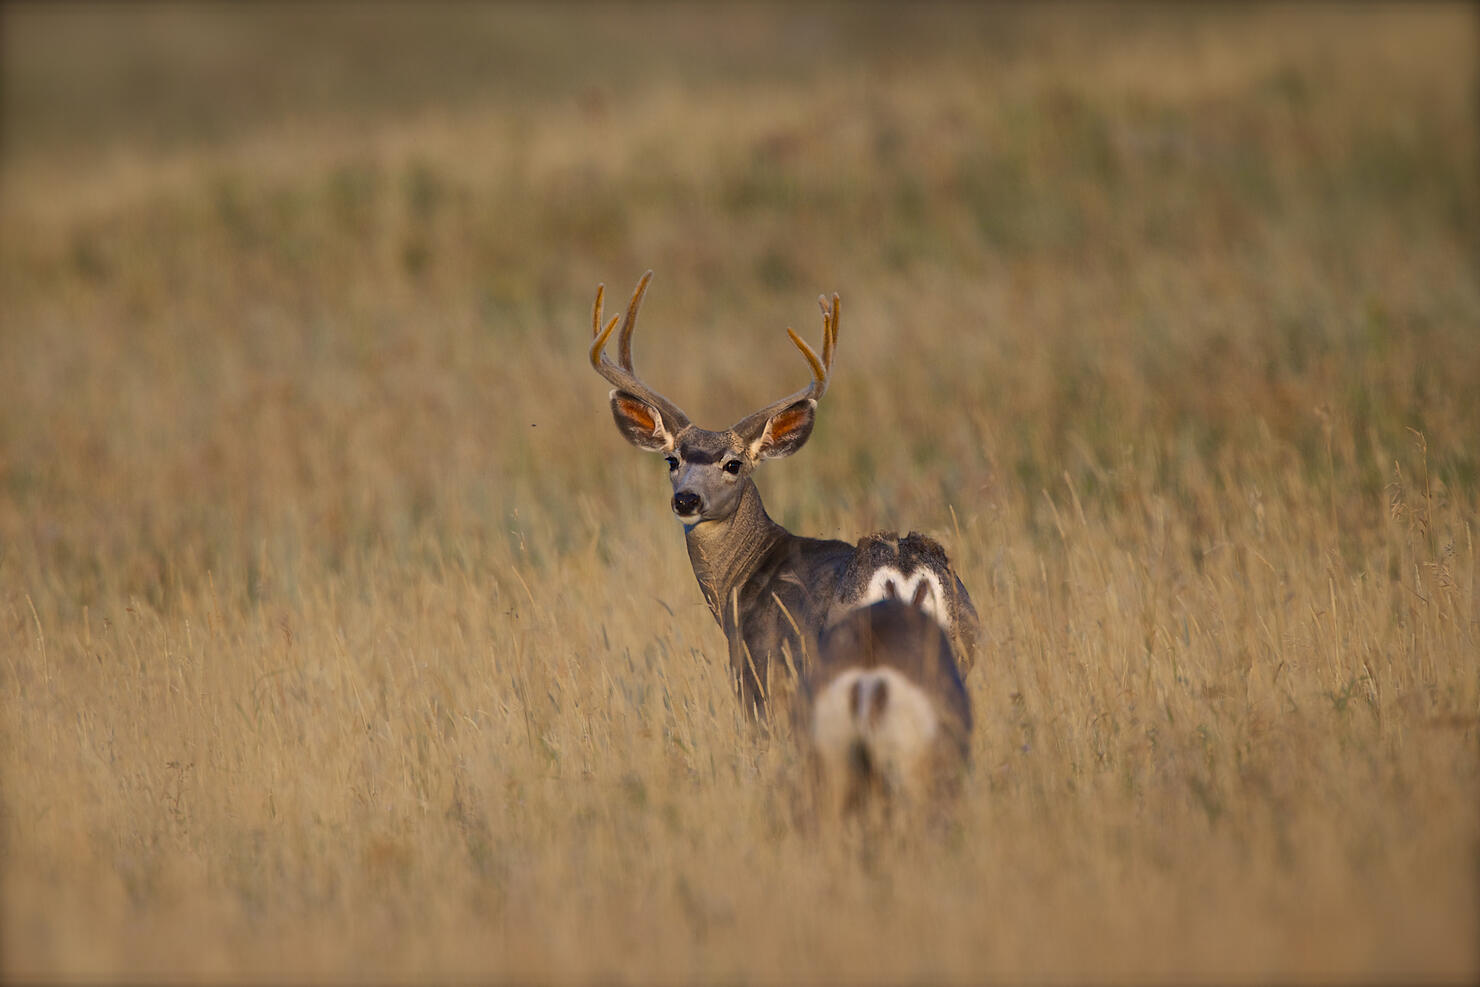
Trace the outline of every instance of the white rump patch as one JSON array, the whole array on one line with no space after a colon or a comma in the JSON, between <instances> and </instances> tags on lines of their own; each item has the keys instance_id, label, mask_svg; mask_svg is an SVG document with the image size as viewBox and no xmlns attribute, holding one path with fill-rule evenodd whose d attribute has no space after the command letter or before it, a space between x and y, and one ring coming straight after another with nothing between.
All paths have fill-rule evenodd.
<instances>
[{"instance_id":1,"label":"white rump patch","mask_svg":"<svg viewBox=\"0 0 1480 987\"><path fill-rule=\"evenodd\" d=\"M893 566L884 565L873 571L868 585L854 606L859 609L887 599L897 598L906 603L912 603L933 619L948 633L951 629L951 620L945 594L939 578L936 573L928 569L918 569L906 576ZM916 593L921 593L920 599L916 603Z\"/></svg>"},{"instance_id":2,"label":"white rump patch","mask_svg":"<svg viewBox=\"0 0 1480 987\"><path fill-rule=\"evenodd\" d=\"M920 764L939 730L939 719L931 699L916 683L891 667L868 669L851 668L833 679L815 698L810 726L813 741L829 779L842 785L853 768L852 749L855 743L862 743L868 751L870 763L886 778L891 786L914 792L924 781Z\"/></svg>"}]
</instances>

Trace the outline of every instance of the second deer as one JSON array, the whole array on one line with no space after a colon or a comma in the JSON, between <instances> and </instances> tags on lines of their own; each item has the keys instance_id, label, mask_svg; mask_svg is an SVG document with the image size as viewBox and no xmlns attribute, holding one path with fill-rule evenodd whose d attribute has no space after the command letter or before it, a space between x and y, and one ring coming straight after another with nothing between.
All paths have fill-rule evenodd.
<instances>
[{"instance_id":1,"label":"second deer","mask_svg":"<svg viewBox=\"0 0 1480 987\"><path fill-rule=\"evenodd\" d=\"M824 804L830 814L845 816L897 804L917 808L937 804L958 791L969 761L970 705L948 636L923 607L924 583L908 602L896 596L848 612L820 634L816 659L804 677L802 701L798 703L798 726L805 737Z\"/></svg>"}]
</instances>

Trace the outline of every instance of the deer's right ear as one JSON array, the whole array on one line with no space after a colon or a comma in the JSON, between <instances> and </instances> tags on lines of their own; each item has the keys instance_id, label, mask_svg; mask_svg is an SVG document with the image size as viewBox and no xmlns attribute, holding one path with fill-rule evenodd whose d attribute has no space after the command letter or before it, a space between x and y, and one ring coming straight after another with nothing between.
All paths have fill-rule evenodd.
<instances>
[{"instance_id":1,"label":"deer's right ear","mask_svg":"<svg viewBox=\"0 0 1480 987\"><path fill-rule=\"evenodd\" d=\"M674 445L674 437L668 430L658 410L647 403L621 390L612 390L610 399L613 417L619 431L634 446L647 451L671 451Z\"/></svg>"}]
</instances>

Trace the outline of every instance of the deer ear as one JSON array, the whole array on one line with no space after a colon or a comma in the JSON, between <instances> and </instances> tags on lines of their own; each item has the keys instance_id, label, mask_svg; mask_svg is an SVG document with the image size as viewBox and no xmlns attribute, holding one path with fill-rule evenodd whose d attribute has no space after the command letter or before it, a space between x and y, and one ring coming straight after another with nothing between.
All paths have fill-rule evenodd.
<instances>
[{"instance_id":1,"label":"deer ear","mask_svg":"<svg viewBox=\"0 0 1480 987\"><path fill-rule=\"evenodd\" d=\"M647 451L670 451L674 444L674 438L668 431L658 410L650 405L621 390L612 390L610 400L613 417L619 431L634 446Z\"/></svg>"},{"instance_id":2,"label":"deer ear","mask_svg":"<svg viewBox=\"0 0 1480 987\"><path fill-rule=\"evenodd\" d=\"M797 451L809 439L815 420L816 400L802 399L778 412L770 418L760 436L751 443L750 450L753 457L759 460L785 457Z\"/></svg>"}]
</instances>

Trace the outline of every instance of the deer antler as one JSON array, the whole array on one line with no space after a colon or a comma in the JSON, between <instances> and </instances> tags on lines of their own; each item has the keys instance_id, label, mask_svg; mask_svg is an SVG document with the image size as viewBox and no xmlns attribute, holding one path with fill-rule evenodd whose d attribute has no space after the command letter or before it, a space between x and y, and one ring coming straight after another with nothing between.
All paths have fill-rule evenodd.
<instances>
[{"instance_id":1,"label":"deer antler","mask_svg":"<svg viewBox=\"0 0 1480 987\"><path fill-rule=\"evenodd\" d=\"M818 300L823 318L823 341L821 358L791 327L786 329L787 335L806 360L814 378L805 388L766 407L744 418L733 427L734 432L744 435L759 432L775 414L802 400L810 400L815 404L825 395L830 379L831 368L835 352L840 312L840 299L838 293L833 293L830 304L825 296L819 295Z\"/></svg>"},{"instance_id":2,"label":"deer antler","mask_svg":"<svg viewBox=\"0 0 1480 987\"><path fill-rule=\"evenodd\" d=\"M678 407L645 384L638 376L633 368L631 341L635 328L637 313L653 272L649 270L640 279L627 309L618 339L618 361L614 363L603 351L619 317L615 315L602 327L604 284L598 285L593 311L593 342L590 349L590 360L594 369L617 389L638 398L659 411L668 430L675 433L690 423L689 419Z\"/></svg>"}]
</instances>

